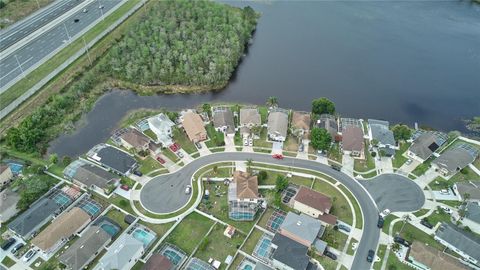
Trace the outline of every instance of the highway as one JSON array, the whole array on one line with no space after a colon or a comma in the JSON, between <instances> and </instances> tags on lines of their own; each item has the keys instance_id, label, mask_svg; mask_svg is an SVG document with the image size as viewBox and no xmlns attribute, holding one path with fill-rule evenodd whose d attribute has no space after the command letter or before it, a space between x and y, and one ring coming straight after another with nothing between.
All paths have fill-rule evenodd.
<instances>
[{"instance_id":1,"label":"highway","mask_svg":"<svg viewBox=\"0 0 480 270\"><path fill-rule=\"evenodd\" d=\"M140 199L143 207L153 212L162 213L171 212L179 209L188 202L189 197L184 194L185 187L189 184L195 171L202 167L212 163L230 161L244 161L250 158L255 162L269 163L318 171L326 174L337 180L343 184L350 190L357 200L362 210L364 218L363 230L363 234L356 253L351 269L365 270L371 268L371 264L366 261L367 252L371 249L376 250L379 241L380 231L377 227L378 213L377 207L370 195L362 185L356 180L323 164L313 161L286 157L282 160L273 159L270 155L254 153L236 152L231 152L227 153L217 153L201 157L191 162L175 173L157 176L142 187L140 195Z\"/></svg>"},{"instance_id":2,"label":"highway","mask_svg":"<svg viewBox=\"0 0 480 270\"><path fill-rule=\"evenodd\" d=\"M34 67L38 62L64 44L70 42L70 38L81 32L96 20L102 17L102 14L115 7L122 1L120 0L96 0L86 6L87 12L79 11L70 16L63 21L29 42L24 46L17 49L12 53L0 60L0 94L6 90L5 86L18 77L22 75L24 71ZM98 8L101 5L103 9Z\"/></svg>"},{"instance_id":3,"label":"highway","mask_svg":"<svg viewBox=\"0 0 480 270\"><path fill-rule=\"evenodd\" d=\"M81 3L86 0L59 0L54 2L42 9L28 17L1 31L0 32L0 51L2 51L18 42L40 28L48 23Z\"/></svg>"}]
</instances>

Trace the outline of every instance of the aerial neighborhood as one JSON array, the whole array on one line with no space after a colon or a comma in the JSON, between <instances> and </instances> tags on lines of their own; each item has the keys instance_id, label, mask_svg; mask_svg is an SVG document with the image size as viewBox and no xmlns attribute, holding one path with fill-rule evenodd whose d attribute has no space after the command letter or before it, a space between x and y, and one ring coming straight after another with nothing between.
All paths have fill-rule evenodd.
<instances>
[{"instance_id":1,"label":"aerial neighborhood","mask_svg":"<svg viewBox=\"0 0 480 270\"><path fill-rule=\"evenodd\" d=\"M108 141L96 145L75 160L51 156L51 162L39 168L31 161L13 157L5 159L1 166L2 193L1 202L3 264L45 269L197 269L323 269L350 268L358 260L379 270L386 259L392 266L419 269L464 269L480 267L480 207L479 142L450 133L390 124L383 120L340 117L335 111L309 112L281 108L276 103L266 106L221 104L207 104L177 112L149 111L134 113L114 131ZM19 207L26 194L25 188L37 189L29 182L40 174L52 182L32 198L27 198L32 204ZM373 221L368 219L368 205L360 201L352 181L361 182L378 209ZM377 246L364 250L362 239L368 233L380 235ZM364 230L366 222L374 222L371 231ZM198 163L193 170L186 169ZM401 201L411 201L402 206Z\"/></svg>"}]
</instances>

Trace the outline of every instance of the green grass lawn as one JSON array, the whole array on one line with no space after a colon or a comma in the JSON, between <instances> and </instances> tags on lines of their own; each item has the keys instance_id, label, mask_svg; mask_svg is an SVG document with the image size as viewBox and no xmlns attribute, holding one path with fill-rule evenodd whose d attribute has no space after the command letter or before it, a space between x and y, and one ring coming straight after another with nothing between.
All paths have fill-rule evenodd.
<instances>
[{"instance_id":1,"label":"green grass lawn","mask_svg":"<svg viewBox=\"0 0 480 270\"><path fill-rule=\"evenodd\" d=\"M234 260L231 264L229 269L236 270L242 261L245 257L243 255L237 254L237 255Z\"/></svg>"},{"instance_id":2,"label":"green grass lawn","mask_svg":"<svg viewBox=\"0 0 480 270\"><path fill-rule=\"evenodd\" d=\"M424 174L430 167L430 165L434 158L432 157L431 157L428 159L423 163L417 166L411 173L417 176L420 176Z\"/></svg>"},{"instance_id":3,"label":"green grass lawn","mask_svg":"<svg viewBox=\"0 0 480 270\"><path fill-rule=\"evenodd\" d=\"M411 270L414 269L410 267L403 263L399 261L395 254L392 252L390 252L387 261L387 265L386 269L388 270L392 269L393 270Z\"/></svg>"},{"instance_id":4,"label":"green grass lawn","mask_svg":"<svg viewBox=\"0 0 480 270\"><path fill-rule=\"evenodd\" d=\"M347 198L340 193L337 188L326 182L320 179L316 179L314 184L313 189L326 195L330 197L332 200L333 205L330 213L334 215L339 219L351 225L353 222L352 211L347 201Z\"/></svg>"},{"instance_id":5,"label":"green grass lawn","mask_svg":"<svg viewBox=\"0 0 480 270\"><path fill-rule=\"evenodd\" d=\"M312 184L312 180L313 179L304 177L296 176L295 175L289 178L288 177L289 182L300 186L305 186L309 188L310 188Z\"/></svg>"},{"instance_id":6,"label":"green grass lawn","mask_svg":"<svg viewBox=\"0 0 480 270\"><path fill-rule=\"evenodd\" d=\"M390 225L393 220L399 218L396 216L391 214L386 217L385 217L384 221L384 225L383 226L382 231L387 234L389 233L389 229Z\"/></svg>"},{"instance_id":7,"label":"green grass lawn","mask_svg":"<svg viewBox=\"0 0 480 270\"><path fill-rule=\"evenodd\" d=\"M234 142L236 146L243 146L243 140L241 135L240 132L236 132L234 138Z\"/></svg>"},{"instance_id":8,"label":"green grass lawn","mask_svg":"<svg viewBox=\"0 0 480 270\"><path fill-rule=\"evenodd\" d=\"M189 140L185 132L177 128L174 128L173 131L173 137L174 141L180 144L181 148L185 150L186 152L190 154L198 151L194 143Z\"/></svg>"},{"instance_id":9,"label":"green grass lawn","mask_svg":"<svg viewBox=\"0 0 480 270\"><path fill-rule=\"evenodd\" d=\"M268 207L263 214L261 218L258 222L257 225L266 229L267 228L266 226L268 221L271 216L276 210L274 208L270 207Z\"/></svg>"},{"instance_id":10,"label":"green grass lawn","mask_svg":"<svg viewBox=\"0 0 480 270\"><path fill-rule=\"evenodd\" d=\"M205 142L208 148L219 147L225 145L224 140L224 135L222 132L216 131L213 125L214 124L210 124L205 126L207 133L208 137L208 141Z\"/></svg>"},{"instance_id":11,"label":"green grass lawn","mask_svg":"<svg viewBox=\"0 0 480 270\"><path fill-rule=\"evenodd\" d=\"M363 217L360 206L359 205L354 196L350 192L347 188L342 185L339 186L339 187L347 196L352 203L352 204L354 208L356 219L356 228L361 229L363 228Z\"/></svg>"},{"instance_id":12,"label":"green grass lawn","mask_svg":"<svg viewBox=\"0 0 480 270\"><path fill-rule=\"evenodd\" d=\"M450 181L455 182L462 182L466 181L475 180L480 181L480 175L478 175L471 169L472 168L466 167L449 179Z\"/></svg>"},{"instance_id":13,"label":"green grass lawn","mask_svg":"<svg viewBox=\"0 0 480 270\"><path fill-rule=\"evenodd\" d=\"M451 218L452 217L441 209L436 208L438 209L434 211L433 212L430 216L427 217L428 222L433 225L435 226L438 222L450 222Z\"/></svg>"},{"instance_id":14,"label":"green grass lawn","mask_svg":"<svg viewBox=\"0 0 480 270\"><path fill-rule=\"evenodd\" d=\"M206 181L204 181L204 188L210 191L210 197L208 200L204 199L202 201L198 208L202 211L212 215L221 220L231 225L240 230L244 233L247 234L254 225L256 221L237 221L231 220L228 216L228 200L227 196L228 190L228 186L224 185L223 183L213 182L210 184ZM260 214L261 213L257 213L257 219Z\"/></svg>"},{"instance_id":15,"label":"green grass lawn","mask_svg":"<svg viewBox=\"0 0 480 270\"><path fill-rule=\"evenodd\" d=\"M258 109L259 113L261 117L261 122L262 124L267 123L268 115L268 108L265 106L259 106Z\"/></svg>"},{"instance_id":16,"label":"green grass lawn","mask_svg":"<svg viewBox=\"0 0 480 270\"><path fill-rule=\"evenodd\" d=\"M312 257L315 259L321 264L324 269L325 270L336 270L337 266L337 261L335 261L325 256L321 256L316 254Z\"/></svg>"},{"instance_id":17,"label":"green grass lawn","mask_svg":"<svg viewBox=\"0 0 480 270\"><path fill-rule=\"evenodd\" d=\"M440 176L439 176L435 178L429 185L432 190L440 190L450 188L448 187L452 186L452 183L454 183L447 180Z\"/></svg>"},{"instance_id":18,"label":"green grass lawn","mask_svg":"<svg viewBox=\"0 0 480 270\"><path fill-rule=\"evenodd\" d=\"M262 127L260 131L259 138L260 139L254 139L254 141L253 145L256 147L258 147L271 148L273 144L272 143L267 141L267 132L268 132L266 127Z\"/></svg>"},{"instance_id":19,"label":"green grass lawn","mask_svg":"<svg viewBox=\"0 0 480 270\"><path fill-rule=\"evenodd\" d=\"M334 227L331 226L327 227L322 238L323 241L327 242L329 246L336 249L342 251L346 243L346 241L348 237L347 235L337 230L336 230L332 228Z\"/></svg>"},{"instance_id":20,"label":"green grass lawn","mask_svg":"<svg viewBox=\"0 0 480 270\"><path fill-rule=\"evenodd\" d=\"M178 156L172 152L169 148L166 148L162 150L162 154L172 161L172 162L176 163L180 160Z\"/></svg>"},{"instance_id":21,"label":"green grass lawn","mask_svg":"<svg viewBox=\"0 0 480 270\"><path fill-rule=\"evenodd\" d=\"M124 230L129 226L128 224L124 222L125 214L122 212L114 208L110 209L105 216L113 220L114 221Z\"/></svg>"},{"instance_id":22,"label":"green grass lawn","mask_svg":"<svg viewBox=\"0 0 480 270\"><path fill-rule=\"evenodd\" d=\"M422 242L426 244L439 250L441 250L445 247L433 239L433 236L429 235L412 225L408 223L406 223L403 230L400 234L401 237L405 239L409 242L417 241ZM401 222L397 222L394 226L393 231L393 235L395 235L400 232L404 222L403 221Z\"/></svg>"},{"instance_id":23,"label":"green grass lawn","mask_svg":"<svg viewBox=\"0 0 480 270\"><path fill-rule=\"evenodd\" d=\"M257 243L261 237L264 233L258 229L255 228L250 235L245 243L242 247L241 249L248 254L252 254L253 251Z\"/></svg>"},{"instance_id":24,"label":"green grass lawn","mask_svg":"<svg viewBox=\"0 0 480 270\"><path fill-rule=\"evenodd\" d=\"M422 216L426 214L429 210L430 209L421 209L413 213L416 217Z\"/></svg>"},{"instance_id":25,"label":"green grass lawn","mask_svg":"<svg viewBox=\"0 0 480 270\"><path fill-rule=\"evenodd\" d=\"M4 256L6 257L3 259L1 263L8 268L13 267L11 266L15 265L16 262L8 256Z\"/></svg>"},{"instance_id":26,"label":"green grass lawn","mask_svg":"<svg viewBox=\"0 0 480 270\"><path fill-rule=\"evenodd\" d=\"M284 176L287 174L280 172L272 171L265 169L262 168L258 170L262 171L263 170L267 172L267 178L258 183L260 184L258 185L275 185L277 177L280 176Z\"/></svg>"},{"instance_id":27,"label":"green grass lawn","mask_svg":"<svg viewBox=\"0 0 480 270\"><path fill-rule=\"evenodd\" d=\"M328 158L333 160L339 163L342 163L343 155L343 154L339 145L339 143L334 143L328 152Z\"/></svg>"},{"instance_id":28,"label":"green grass lawn","mask_svg":"<svg viewBox=\"0 0 480 270\"><path fill-rule=\"evenodd\" d=\"M386 248L388 246L380 244L376 253L376 257L377 255L380 259L380 261L374 263L373 265L373 269L378 270L382 269L381 268L383 259L385 254Z\"/></svg>"},{"instance_id":29,"label":"green grass lawn","mask_svg":"<svg viewBox=\"0 0 480 270\"><path fill-rule=\"evenodd\" d=\"M149 137L154 141L158 141L156 140L158 139L156 135L151 129L148 129L144 131L144 134Z\"/></svg>"},{"instance_id":30,"label":"green grass lawn","mask_svg":"<svg viewBox=\"0 0 480 270\"><path fill-rule=\"evenodd\" d=\"M399 168L409 159L403 156L403 154L407 151L411 144L412 143L408 143L404 142L400 144L400 149L395 152L395 155L393 159L392 160L392 164L394 168Z\"/></svg>"},{"instance_id":31,"label":"green grass lawn","mask_svg":"<svg viewBox=\"0 0 480 270\"><path fill-rule=\"evenodd\" d=\"M290 133L287 137L287 138L283 145L283 149L287 151L297 152L298 150L299 145L298 142L298 138L294 136L291 134Z\"/></svg>"},{"instance_id":32,"label":"green grass lawn","mask_svg":"<svg viewBox=\"0 0 480 270\"><path fill-rule=\"evenodd\" d=\"M228 255L234 256L237 250L245 239L245 235L239 233L235 233L233 237L229 238L223 235L223 233L226 227L222 225L217 223L211 232L206 239L208 244L200 246L194 256L204 261L208 261L210 257L223 263L222 264L219 269L224 269L228 266L224 262Z\"/></svg>"},{"instance_id":33,"label":"green grass lawn","mask_svg":"<svg viewBox=\"0 0 480 270\"><path fill-rule=\"evenodd\" d=\"M375 168L375 163L373 158L368 150L368 142L369 141L365 140L365 160L361 160L355 159L354 162L354 170L360 172L364 172L369 171Z\"/></svg>"},{"instance_id":34,"label":"green grass lawn","mask_svg":"<svg viewBox=\"0 0 480 270\"><path fill-rule=\"evenodd\" d=\"M149 156L142 160L138 159L140 164L139 171L144 174L147 174L151 172L152 171L164 168L158 161Z\"/></svg>"},{"instance_id":35,"label":"green grass lawn","mask_svg":"<svg viewBox=\"0 0 480 270\"><path fill-rule=\"evenodd\" d=\"M351 239L351 240L349 244L349 248L347 250L347 254L349 255L353 255L355 253L356 249L354 251L353 246L353 244L359 243L358 242L356 239L352 238Z\"/></svg>"},{"instance_id":36,"label":"green grass lawn","mask_svg":"<svg viewBox=\"0 0 480 270\"><path fill-rule=\"evenodd\" d=\"M175 245L187 253L191 254L195 248L200 242L204 237L210 228L213 224L213 221L197 213L193 212L183 219L181 222L172 232L166 239L166 241Z\"/></svg>"}]
</instances>

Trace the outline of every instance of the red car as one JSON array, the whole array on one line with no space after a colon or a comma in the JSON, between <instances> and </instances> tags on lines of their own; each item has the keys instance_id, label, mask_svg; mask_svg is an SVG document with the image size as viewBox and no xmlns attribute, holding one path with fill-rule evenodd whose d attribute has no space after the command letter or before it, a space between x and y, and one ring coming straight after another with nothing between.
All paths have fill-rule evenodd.
<instances>
[{"instance_id":1,"label":"red car","mask_svg":"<svg viewBox=\"0 0 480 270\"><path fill-rule=\"evenodd\" d=\"M124 184L120 186L120 188L126 191L129 191L130 187L127 185Z\"/></svg>"},{"instance_id":2,"label":"red car","mask_svg":"<svg viewBox=\"0 0 480 270\"><path fill-rule=\"evenodd\" d=\"M284 158L283 155L279 154L274 154L272 157L276 159L280 159L280 160Z\"/></svg>"},{"instance_id":3,"label":"red car","mask_svg":"<svg viewBox=\"0 0 480 270\"><path fill-rule=\"evenodd\" d=\"M156 159L160 164L164 164L165 162L165 160L160 157L157 157Z\"/></svg>"},{"instance_id":4,"label":"red car","mask_svg":"<svg viewBox=\"0 0 480 270\"><path fill-rule=\"evenodd\" d=\"M180 149L180 145L176 143L175 143L171 145L170 145L169 149L170 148L172 152L176 152Z\"/></svg>"}]
</instances>

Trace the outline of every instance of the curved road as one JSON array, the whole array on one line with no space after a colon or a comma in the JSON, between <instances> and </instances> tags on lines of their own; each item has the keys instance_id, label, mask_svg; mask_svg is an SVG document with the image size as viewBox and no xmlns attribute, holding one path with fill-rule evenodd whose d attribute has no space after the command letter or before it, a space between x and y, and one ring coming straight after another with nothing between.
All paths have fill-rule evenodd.
<instances>
[{"instance_id":1,"label":"curved road","mask_svg":"<svg viewBox=\"0 0 480 270\"><path fill-rule=\"evenodd\" d=\"M231 153L217 153L199 158L186 165L180 170L171 174L156 177L143 186L140 195L140 199L144 207L150 211L162 213L175 211L183 206L188 200L190 196L185 196L184 191L185 186L189 184L194 173L200 168L212 163L228 161L244 161L249 158L256 162L271 163L286 166L296 167L318 171L327 174L336 179L347 187L356 198L362 210L364 218L363 234L356 254L351 269L356 269L363 270L371 268L371 264L366 261L367 252L370 249L376 250L380 235L380 231L376 226L378 215L378 210L367 191L355 180L345 174L332 169L328 166L314 161L291 158L285 158L282 160L273 159L270 155L254 153L236 152Z\"/></svg>"}]
</instances>

